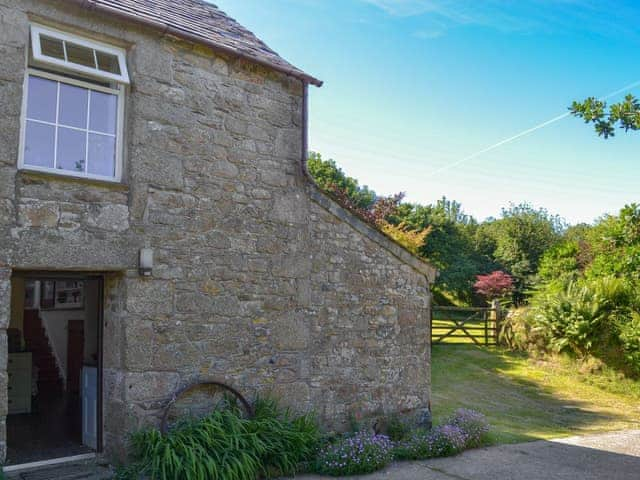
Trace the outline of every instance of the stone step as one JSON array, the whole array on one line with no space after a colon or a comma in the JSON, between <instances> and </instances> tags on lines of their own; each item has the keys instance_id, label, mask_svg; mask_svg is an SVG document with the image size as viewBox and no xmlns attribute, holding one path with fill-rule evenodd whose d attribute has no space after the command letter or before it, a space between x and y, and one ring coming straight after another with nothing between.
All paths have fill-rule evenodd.
<instances>
[{"instance_id":1,"label":"stone step","mask_svg":"<svg viewBox=\"0 0 640 480\"><path fill-rule=\"evenodd\" d=\"M113 472L109 468L92 463L80 462L82 463L72 463L47 467L43 467L31 470L10 473L6 475L7 480L104 480L113 479Z\"/></svg>"}]
</instances>

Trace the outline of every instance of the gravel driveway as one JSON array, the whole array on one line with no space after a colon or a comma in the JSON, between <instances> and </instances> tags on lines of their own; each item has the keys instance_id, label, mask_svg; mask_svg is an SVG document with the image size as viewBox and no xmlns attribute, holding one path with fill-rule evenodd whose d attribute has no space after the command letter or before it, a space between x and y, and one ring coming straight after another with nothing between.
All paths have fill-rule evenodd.
<instances>
[{"instance_id":1,"label":"gravel driveway","mask_svg":"<svg viewBox=\"0 0 640 480\"><path fill-rule=\"evenodd\" d=\"M385 470L371 475L353 478L372 480L550 480L554 479L569 480L640 480L640 429L549 441L540 441L470 450L458 456L419 462L399 463L391 466ZM325 480L333 477L311 476L296 477L301 480Z\"/></svg>"}]
</instances>

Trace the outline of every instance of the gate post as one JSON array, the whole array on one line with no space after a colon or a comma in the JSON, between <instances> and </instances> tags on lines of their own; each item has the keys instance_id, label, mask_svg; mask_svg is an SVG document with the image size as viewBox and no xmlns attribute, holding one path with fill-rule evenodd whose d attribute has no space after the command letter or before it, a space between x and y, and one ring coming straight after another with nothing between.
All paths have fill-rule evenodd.
<instances>
[{"instance_id":1,"label":"gate post","mask_svg":"<svg viewBox=\"0 0 640 480\"><path fill-rule=\"evenodd\" d=\"M496 346L498 345L499 339L500 324L502 319L502 311L501 306L498 300L494 299L491 304L491 307L493 310L492 314L494 318L494 338Z\"/></svg>"}]
</instances>

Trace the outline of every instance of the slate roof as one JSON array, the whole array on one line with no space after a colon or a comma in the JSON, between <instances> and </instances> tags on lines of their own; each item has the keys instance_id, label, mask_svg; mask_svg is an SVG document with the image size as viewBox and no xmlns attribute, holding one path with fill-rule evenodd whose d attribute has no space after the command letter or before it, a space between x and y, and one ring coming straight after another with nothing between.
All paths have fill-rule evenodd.
<instances>
[{"instance_id":1,"label":"slate roof","mask_svg":"<svg viewBox=\"0 0 640 480\"><path fill-rule=\"evenodd\" d=\"M200 0L80 0L83 6L121 16L147 24L195 42L200 42L231 54L237 55L288 74L318 86L323 85L320 81L287 62L252 33L226 14L213 4Z\"/></svg>"}]
</instances>

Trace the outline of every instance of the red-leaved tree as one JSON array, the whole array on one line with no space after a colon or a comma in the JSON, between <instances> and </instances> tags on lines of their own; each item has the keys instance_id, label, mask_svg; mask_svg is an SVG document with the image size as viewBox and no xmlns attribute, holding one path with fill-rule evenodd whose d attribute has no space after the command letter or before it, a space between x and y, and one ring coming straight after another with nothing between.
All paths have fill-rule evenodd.
<instances>
[{"instance_id":1,"label":"red-leaved tree","mask_svg":"<svg viewBox=\"0 0 640 480\"><path fill-rule=\"evenodd\" d=\"M485 275L476 275L477 280L474 285L475 291L491 300L505 296L513 291L514 285L513 278L508 274L502 271L495 271Z\"/></svg>"}]
</instances>

